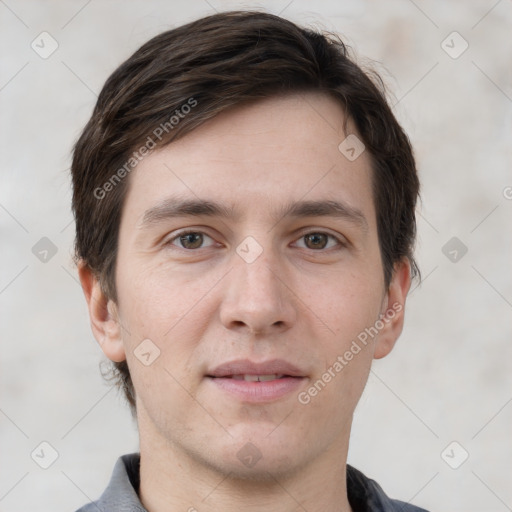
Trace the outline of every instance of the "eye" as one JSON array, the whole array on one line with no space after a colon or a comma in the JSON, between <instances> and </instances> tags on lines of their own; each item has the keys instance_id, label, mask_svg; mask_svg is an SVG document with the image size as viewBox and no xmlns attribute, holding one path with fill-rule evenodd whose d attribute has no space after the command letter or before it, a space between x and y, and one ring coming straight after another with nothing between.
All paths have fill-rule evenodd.
<instances>
[{"instance_id":1,"label":"eye","mask_svg":"<svg viewBox=\"0 0 512 512\"><path fill-rule=\"evenodd\" d=\"M319 232L312 232L304 235L297 241L297 245L300 247L316 250L328 249L337 245L342 245L339 239L334 236L327 233ZM304 245L300 245L302 241Z\"/></svg>"},{"instance_id":2,"label":"eye","mask_svg":"<svg viewBox=\"0 0 512 512\"><path fill-rule=\"evenodd\" d=\"M207 247L212 246L214 242L212 238L205 234L201 232L195 231L189 231L187 232L183 232L170 239L167 243L169 245L176 245L182 249L191 250L198 249L203 247Z\"/></svg>"}]
</instances>

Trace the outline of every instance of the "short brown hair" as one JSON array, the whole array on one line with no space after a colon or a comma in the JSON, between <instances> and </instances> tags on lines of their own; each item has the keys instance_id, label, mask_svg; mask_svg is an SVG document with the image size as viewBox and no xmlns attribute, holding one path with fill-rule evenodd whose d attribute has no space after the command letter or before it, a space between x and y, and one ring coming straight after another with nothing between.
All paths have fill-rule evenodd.
<instances>
[{"instance_id":1,"label":"short brown hair","mask_svg":"<svg viewBox=\"0 0 512 512\"><path fill-rule=\"evenodd\" d=\"M285 19L263 12L230 11L212 15L160 34L146 43L114 71L103 87L91 117L75 145L71 170L73 183L73 210L76 221L76 258L88 266L97 276L107 297L117 302L115 271L119 226L129 173L143 152L169 143L190 132L207 120L237 105L277 95L295 92L323 92L338 100L355 127L373 161L373 195L376 209L379 242L386 286L390 281L395 263L408 258L414 275L419 273L413 255L416 228L415 207L419 191L419 184L411 144L388 105L382 81L377 74L364 72L352 59L346 46L337 35L302 28ZM116 378L135 414L135 395L127 363L114 364Z\"/></svg>"}]
</instances>

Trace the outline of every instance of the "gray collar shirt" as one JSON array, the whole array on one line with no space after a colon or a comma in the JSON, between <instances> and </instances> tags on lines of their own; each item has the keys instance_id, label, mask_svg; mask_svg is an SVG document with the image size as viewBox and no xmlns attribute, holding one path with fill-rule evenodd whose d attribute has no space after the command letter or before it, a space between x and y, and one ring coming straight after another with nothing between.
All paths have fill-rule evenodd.
<instances>
[{"instance_id":1,"label":"gray collar shirt","mask_svg":"<svg viewBox=\"0 0 512 512\"><path fill-rule=\"evenodd\" d=\"M148 512L141 503L138 494L140 479L139 469L140 463L140 455L136 453L123 456L119 458L114 468L111 479L105 491L99 499L80 508L77 512ZM360 472L347 464L347 489L349 502L354 512L427 512L426 510L401 501L393 500L387 497L381 487L374 481L366 477Z\"/></svg>"}]
</instances>

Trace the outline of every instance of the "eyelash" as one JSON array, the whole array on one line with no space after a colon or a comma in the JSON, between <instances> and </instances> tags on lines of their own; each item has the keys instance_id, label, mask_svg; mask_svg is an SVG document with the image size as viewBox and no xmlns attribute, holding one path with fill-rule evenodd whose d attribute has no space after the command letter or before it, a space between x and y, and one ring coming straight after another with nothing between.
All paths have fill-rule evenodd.
<instances>
[{"instance_id":1,"label":"eyelash","mask_svg":"<svg viewBox=\"0 0 512 512\"><path fill-rule=\"evenodd\" d=\"M303 233L297 240L304 239L306 236L314 234L326 235L330 239L336 241L338 247L334 248L323 249L308 249L314 252L323 252L334 249L334 250L346 247L347 244L339 238L329 233L322 231L316 231L314 230ZM202 231L198 230L187 230L179 233L175 235L170 239L163 244L166 246L172 246L176 247L181 250L189 252L193 252L203 248L204 247L200 247L196 249L189 249L182 247L177 246L172 243L177 240L181 237L190 234L199 234L204 235L209 238L213 240L213 238L206 233Z\"/></svg>"}]
</instances>

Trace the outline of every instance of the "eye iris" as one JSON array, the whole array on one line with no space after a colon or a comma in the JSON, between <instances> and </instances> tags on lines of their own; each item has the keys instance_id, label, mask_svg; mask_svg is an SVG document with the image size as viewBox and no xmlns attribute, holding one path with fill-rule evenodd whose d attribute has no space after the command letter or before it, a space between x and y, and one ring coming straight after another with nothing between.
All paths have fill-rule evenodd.
<instances>
[{"instance_id":1,"label":"eye iris","mask_svg":"<svg viewBox=\"0 0 512 512\"><path fill-rule=\"evenodd\" d=\"M313 233L305 236L305 242L307 247L313 249L322 249L328 244L328 239L327 235L320 233Z\"/></svg>"},{"instance_id":2,"label":"eye iris","mask_svg":"<svg viewBox=\"0 0 512 512\"><path fill-rule=\"evenodd\" d=\"M185 248L189 249L193 249L197 248L201 246L203 242L203 235L199 233L188 233L180 236L180 241Z\"/></svg>"}]
</instances>

